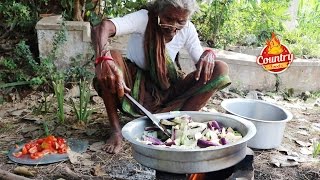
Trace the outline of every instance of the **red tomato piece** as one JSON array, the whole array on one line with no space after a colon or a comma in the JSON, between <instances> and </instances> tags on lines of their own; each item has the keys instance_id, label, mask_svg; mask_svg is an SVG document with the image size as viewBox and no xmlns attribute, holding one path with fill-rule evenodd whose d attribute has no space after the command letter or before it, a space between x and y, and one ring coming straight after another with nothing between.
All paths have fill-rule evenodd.
<instances>
[{"instance_id":1,"label":"red tomato piece","mask_svg":"<svg viewBox=\"0 0 320 180\"><path fill-rule=\"evenodd\" d=\"M55 150L59 149L60 145L59 146L58 142L54 142L54 149L57 149Z\"/></svg>"},{"instance_id":2,"label":"red tomato piece","mask_svg":"<svg viewBox=\"0 0 320 180\"><path fill-rule=\"evenodd\" d=\"M44 138L39 138L41 139L36 140L37 144L42 144L42 143L44 140Z\"/></svg>"},{"instance_id":3,"label":"red tomato piece","mask_svg":"<svg viewBox=\"0 0 320 180\"><path fill-rule=\"evenodd\" d=\"M41 148L44 149L50 149L51 147L51 146L50 142L45 141L41 144Z\"/></svg>"},{"instance_id":4,"label":"red tomato piece","mask_svg":"<svg viewBox=\"0 0 320 180\"><path fill-rule=\"evenodd\" d=\"M27 146L23 146L22 149L22 151L21 151L23 155L27 154L28 152L27 148L25 147Z\"/></svg>"},{"instance_id":5,"label":"red tomato piece","mask_svg":"<svg viewBox=\"0 0 320 180\"><path fill-rule=\"evenodd\" d=\"M31 147L28 151L30 154L32 154L38 152L37 148L38 147L35 146Z\"/></svg>"},{"instance_id":6,"label":"red tomato piece","mask_svg":"<svg viewBox=\"0 0 320 180\"><path fill-rule=\"evenodd\" d=\"M65 144L66 142L66 140L60 137L58 137L57 140L58 144Z\"/></svg>"},{"instance_id":7,"label":"red tomato piece","mask_svg":"<svg viewBox=\"0 0 320 180\"><path fill-rule=\"evenodd\" d=\"M62 148L57 151L59 152L57 153L62 154L67 152L67 148Z\"/></svg>"},{"instance_id":8,"label":"red tomato piece","mask_svg":"<svg viewBox=\"0 0 320 180\"><path fill-rule=\"evenodd\" d=\"M50 135L46 137L46 140L54 142L58 140L52 135Z\"/></svg>"},{"instance_id":9,"label":"red tomato piece","mask_svg":"<svg viewBox=\"0 0 320 180\"><path fill-rule=\"evenodd\" d=\"M31 159L38 159L39 157L35 154L37 153L31 153L30 156Z\"/></svg>"},{"instance_id":10,"label":"red tomato piece","mask_svg":"<svg viewBox=\"0 0 320 180\"><path fill-rule=\"evenodd\" d=\"M13 156L18 158L19 157L23 156L22 155L22 152L20 151L18 152L12 153Z\"/></svg>"},{"instance_id":11,"label":"red tomato piece","mask_svg":"<svg viewBox=\"0 0 320 180\"><path fill-rule=\"evenodd\" d=\"M29 143L25 144L24 148L25 147L28 151L31 147L31 146Z\"/></svg>"}]
</instances>

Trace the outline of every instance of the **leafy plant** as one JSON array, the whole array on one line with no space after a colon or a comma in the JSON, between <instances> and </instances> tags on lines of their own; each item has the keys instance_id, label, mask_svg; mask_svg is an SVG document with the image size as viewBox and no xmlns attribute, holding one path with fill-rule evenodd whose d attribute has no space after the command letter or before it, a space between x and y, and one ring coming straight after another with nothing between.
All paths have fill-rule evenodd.
<instances>
[{"instance_id":1,"label":"leafy plant","mask_svg":"<svg viewBox=\"0 0 320 180\"><path fill-rule=\"evenodd\" d=\"M194 16L193 21L198 28L200 32L202 38L206 41L208 45L212 47L216 47L217 45L218 34L224 23L227 17L229 8L227 7L233 2L228 0L224 1L214 0L210 3L200 3L200 12Z\"/></svg>"},{"instance_id":2,"label":"leafy plant","mask_svg":"<svg viewBox=\"0 0 320 180\"><path fill-rule=\"evenodd\" d=\"M313 58L320 57L320 34L318 33L320 26L319 27L320 21L320 2L317 0L309 0L311 1L300 0L299 5L297 23L297 27L291 31L287 31L283 33L283 38L285 43L292 52L296 56L304 58Z\"/></svg>"},{"instance_id":3,"label":"leafy plant","mask_svg":"<svg viewBox=\"0 0 320 180\"><path fill-rule=\"evenodd\" d=\"M284 27L282 22L288 18L286 13L289 3L287 0L281 1L269 0L271 1L261 1L261 4L256 1L249 1L245 0L233 1L228 1L213 0L210 4L202 3L200 4L201 12L195 15L193 20L199 31L199 33L205 42L212 47L221 47L225 48L230 45L256 45L260 46L265 44L265 39L270 37L271 32L276 32L283 31Z\"/></svg>"},{"instance_id":4,"label":"leafy plant","mask_svg":"<svg viewBox=\"0 0 320 180\"><path fill-rule=\"evenodd\" d=\"M54 78L53 77L53 82L52 82L54 89L55 94L57 101L58 106L57 115L58 118L60 123L64 123L65 118L64 111L64 79L63 74L56 74Z\"/></svg>"},{"instance_id":5,"label":"leafy plant","mask_svg":"<svg viewBox=\"0 0 320 180\"><path fill-rule=\"evenodd\" d=\"M10 32L16 27L25 27L28 23L28 22L32 20L31 13L31 8L26 5L20 2L10 1L5 1L0 4L0 16L7 30L5 35L9 35Z\"/></svg>"},{"instance_id":6,"label":"leafy plant","mask_svg":"<svg viewBox=\"0 0 320 180\"><path fill-rule=\"evenodd\" d=\"M69 67L66 70L65 74L68 82L79 82L79 80L86 79L91 79L94 77L94 73L90 69L92 65L92 59L86 59L81 55L76 56L78 57L72 58L71 57L71 62Z\"/></svg>"},{"instance_id":7,"label":"leafy plant","mask_svg":"<svg viewBox=\"0 0 320 180\"><path fill-rule=\"evenodd\" d=\"M101 22L102 19L107 18L112 18L120 16L123 16L131 12L133 12L137 10L146 5L146 3L150 1L151 0L134 0L136 1L128 0L102 0L101 3L95 4L91 1L87 1L85 8L86 6L85 20L89 21L94 26Z\"/></svg>"},{"instance_id":8,"label":"leafy plant","mask_svg":"<svg viewBox=\"0 0 320 180\"><path fill-rule=\"evenodd\" d=\"M52 103L53 102L48 100L49 95L45 93L44 94L44 101L40 102L38 106L34 106L33 109L33 113L36 114L45 114L49 112L49 107L50 107Z\"/></svg>"},{"instance_id":9,"label":"leafy plant","mask_svg":"<svg viewBox=\"0 0 320 180\"><path fill-rule=\"evenodd\" d=\"M50 135L52 133L50 133L48 125L46 121L44 121L43 124L44 132L46 137Z\"/></svg>"},{"instance_id":10,"label":"leafy plant","mask_svg":"<svg viewBox=\"0 0 320 180\"><path fill-rule=\"evenodd\" d=\"M313 157L315 158L320 155L320 142L318 142L314 141L313 144Z\"/></svg>"},{"instance_id":11,"label":"leafy plant","mask_svg":"<svg viewBox=\"0 0 320 180\"><path fill-rule=\"evenodd\" d=\"M88 106L90 99L90 91L88 83L86 80L80 80L79 85L80 96L79 99L79 103L77 106L75 102L72 98L70 99L73 106L73 108L76 114L77 119L81 122L86 123L88 122L88 117L92 114L93 110L94 109L89 109Z\"/></svg>"}]
</instances>

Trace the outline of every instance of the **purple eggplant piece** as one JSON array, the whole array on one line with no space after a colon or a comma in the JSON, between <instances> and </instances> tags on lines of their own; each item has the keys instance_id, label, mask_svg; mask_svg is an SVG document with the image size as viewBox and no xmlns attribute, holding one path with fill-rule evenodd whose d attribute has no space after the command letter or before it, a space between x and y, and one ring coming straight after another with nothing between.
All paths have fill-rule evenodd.
<instances>
[{"instance_id":1,"label":"purple eggplant piece","mask_svg":"<svg viewBox=\"0 0 320 180\"><path fill-rule=\"evenodd\" d=\"M211 121L212 128L213 127L217 129L221 129L221 128L217 121L213 120L215 121Z\"/></svg>"},{"instance_id":2,"label":"purple eggplant piece","mask_svg":"<svg viewBox=\"0 0 320 180\"><path fill-rule=\"evenodd\" d=\"M197 144L197 146L201 147L199 148L204 148L212 146L219 146L219 144L213 143L213 142L200 139L198 139Z\"/></svg>"},{"instance_id":3,"label":"purple eggplant piece","mask_svg":"<svg viewBox=\"0 0 320 180\"><path fill-rule=\"evenodd\" d=\"M213 129L217 129L220 130L221 128L217 121L213 120L213 121L208 122L208 126L210 123L210 125Z\"/></svg>"},{"instance_id":4,"label":"purple eggplant piece","mask_svg":"<svg viewBox=\"0 0 320 180\"><path fill-rule=\"evenodd\" d=\"M227 144L227 140L225 138L221 138L220 141L221 144L223 145Z\"/></svg>"},{"instance_id":5,"label":"purple eggplant piece","mask_svg":"<svg viewBox=\"0 0 320 180\"><path fill-rule=\"evenodd\" d=\"M156 126L147 126L149 127L145 127L144 130L147 131L156 131L161 130Z\"/></svg>"},{"instance_id":6,"label":"purple eggplant piece","mask_svg":"<svg viewBox=\"0 0 320 180\"><path fill-rule=\"evenodd\" d=\"M144 136L143 140L145 141L149 141L154 145L163 145L164 144L160 139L149 136Z\"/></svg>"}]
</instances>

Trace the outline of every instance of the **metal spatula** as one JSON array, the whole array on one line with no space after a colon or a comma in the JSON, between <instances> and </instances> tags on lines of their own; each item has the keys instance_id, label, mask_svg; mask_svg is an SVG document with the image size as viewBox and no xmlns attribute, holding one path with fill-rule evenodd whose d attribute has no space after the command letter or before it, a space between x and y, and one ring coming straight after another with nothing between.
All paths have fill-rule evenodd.
<instances>
[{"instance_id":1,"label":"metal spatula","mask_svg":"<svg viewBox=\"0 0 320 180\"><path fill-rule=\"evenodd\" d=\"M125 96L134 104L151 120L152 120L155 125L165 134L169 137L171 137L170 132L160 124L160 120L156 117L150 112L146 109L132 97L129 94L125 93Z\"/></svg>"}]
</instances>

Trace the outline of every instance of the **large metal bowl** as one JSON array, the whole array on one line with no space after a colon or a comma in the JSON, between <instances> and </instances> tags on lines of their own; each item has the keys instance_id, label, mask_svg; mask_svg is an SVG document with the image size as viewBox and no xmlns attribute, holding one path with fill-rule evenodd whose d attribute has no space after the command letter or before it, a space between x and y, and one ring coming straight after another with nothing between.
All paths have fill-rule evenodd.
<instances>
[{"instance_id":1,"label":"large metal bowl","mask_svg":"<svg viewBox=\"0 0 320 180\"><path fill-rule=\"evenodd\" d=\"M160 119L168 119L185 114L190 115L193 121L200 122L206 122L211 120L215 120L222 124L225 127L231 127L237 130L243 135L242 139L236 142L221 146L199 149L179 149L160 147L148 145L142 143L136 140L141 137L145 127L153 124L147 117L142 117L134 120L128 123L123 127L122 132L123 136L131 143L133 152L133 158L143 165L161 171L180 174L210 172L228 168L240 162L246 155L247 141L251 139L255 135L256 131L254 124L240 117L228 114L186 111L176 111L167 113L155 114L156 117Z\"/></svg>"},{"instance_id":2,"label":"large metal bowl","mask_svg":"<svg viewBox=\"0 0 320 180\"><path fill-rule=\"evenodd\" d=\"M237 98L233 99L227 99L222 101L221 106L229 113L246 119L252 122L256 126L257 132L255 136L250 140L248 142L248 146L252 148L261 149L270 149L279 147L281 144L283 139L286 123L293 118L292 113L285 109L281 107L271 103L261 100Z\"/></svg>"}]
</instances>

